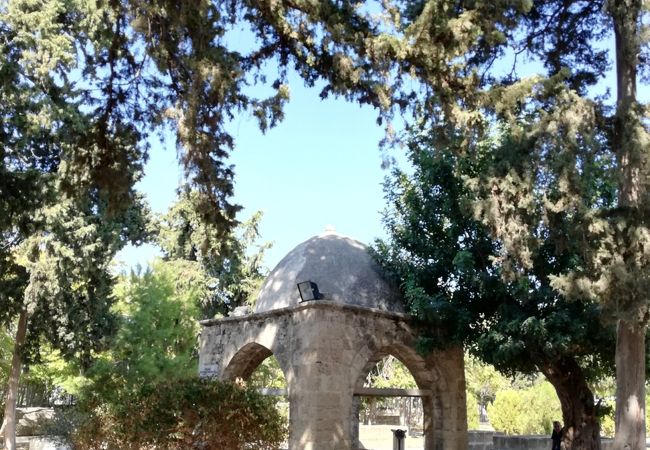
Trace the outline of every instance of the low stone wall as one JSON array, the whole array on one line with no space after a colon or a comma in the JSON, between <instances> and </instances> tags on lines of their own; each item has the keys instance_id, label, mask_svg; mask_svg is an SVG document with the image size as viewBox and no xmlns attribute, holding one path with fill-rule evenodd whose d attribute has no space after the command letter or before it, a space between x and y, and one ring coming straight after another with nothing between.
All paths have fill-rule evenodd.
<instances>
[{"instance_id":1,"label":"low stone wall","mask_svg":"<svg viewBox=\"0 0 650 450\"><path fill-rule=\"evenodd\" d=\"M508 436L491 431L468 431L469 441L468 450L550 450L550 436L540 435L530 435ZM613 448L613 439L601 438L601 450L609 450Z\"/></svg>"},{"instance_id":2,"label":"low stone wall","mask_svg":"<svg viewBox=\"0 0 650 450\"><path fill-rule=\"evenodd\" d=\"M493 450L548 450L551 446L551 441L550 436L539 435L517 436L494 435L493 440ZM610 450L613 446L612 439L601 438L601 450Z\"/></svg>"},{"instance_id":3,"label":"low stone wall","mask_svg":"<svg viewBox=\"0 0 650 450\"><path fill-rule=\"evenodd\" d=\"M493 431L489 431L470 430L468 433L468 450L493 450L493 439L496 433Z\"/></svg>"}]
</instances>

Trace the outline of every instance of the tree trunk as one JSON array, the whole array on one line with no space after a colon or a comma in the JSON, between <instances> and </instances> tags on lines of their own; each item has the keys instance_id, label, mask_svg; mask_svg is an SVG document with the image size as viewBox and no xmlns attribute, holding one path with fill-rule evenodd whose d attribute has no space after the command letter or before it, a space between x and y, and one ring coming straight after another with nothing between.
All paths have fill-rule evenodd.
<instances>
[{"instance_id":1,"label":"tree trunk","mask_svg":"<svg viewBox=\"0 0 650 450\"><path fill-rule=\"evenodd\" d=\"M647 208L647 181L648 147L642 143L648 138L640 116L637 98L637 76L638 56L640 51L639 22L642 0L609 0L607 4L607 9L612 18L615 36L617 91L616 113L612 141L617 157L620 173L619 206L632 211ZM645 324L632 321L636 317L641 317L640 311L628 310L623 312L632 320L619 318L617 326L616 365L617 385L615 450L645 450L645 397L644 393L645 377ZM646 307L648 292L637 292L639 307ZM638 249L625 250L634 257ZM633 276L642 276L633 272ZM636 266L633 260L631 266Z\"/></svg>"},{"instance_id":2,"label":"tree trunk","mask_svg":"<svg viewBox=\"0 0 650 450\"><path fill-rule=\"evenodd\" d=\"M564 423L563 432L563 440L564 448L575 450L600 450L600 424L597 417L593 394L587 383L581 368L573 358L564 358L558 362L550 363L539 368L554 387L560 401Z\"/></svg>"},{"instance_id":3,"label":"tree trunk","mask_svg":"<svg viewBox=\"0 0 650 450\"><path fill-rule=\"evenodd\" d=\"M27 325L27 313L24 309L20 314L16 334L11 368L6 390L5 401L4 418L1 429L4 436L5 446L7 450L16 450L16 403L21 372L22 364L22 354L23 346L25 341Z\"/></svg>"},{"instance_id":4,"label":"tree trunk","mask_svg":"<svg viewBox=\"0 0 650 450\"><path fill-rule=\"evenodd\" d=\"M644 391L645 375L645 327L619 319L617 326L616 361L616 378L617 382L616 395L616 430L614 442L614 450L645 450L646 446L645 437L645 395Z\"/></svg>"}]
</instances>

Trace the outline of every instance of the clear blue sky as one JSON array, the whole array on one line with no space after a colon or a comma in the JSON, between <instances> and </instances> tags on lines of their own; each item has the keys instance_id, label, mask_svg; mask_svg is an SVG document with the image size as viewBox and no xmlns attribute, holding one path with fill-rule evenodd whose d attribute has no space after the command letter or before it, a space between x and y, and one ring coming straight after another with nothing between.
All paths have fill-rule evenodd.
<instances>
[{"instance_id":1,"label":"clear blue sky","mask_svg":"<svg viewBox=\"0 0 650 450\"><path fill-rule=\"evenodd\" d=\"M341 99L320 100L317 88L306 88L296 76L290 79L291 99L285 109L285 120L263 135L251 115L242 115L233 122L231 130L235 138L236 147L231 156L231 163L235 165L235 202L244 206L239 219L244 220L260 209L264 214L260 230L263 241L271 241L275 244L267 253L265 263L271 269L289 251L303 241L322 232L327 225L333 225L337 231L369 244L376 237L383 236L381 217L384 202L381 184L388 171L381 168L382 157L378 145L385 132L376 123L376 114L371 108L358 106ZM164 212L175 197L175 189L180 178L174 144L172 140L168 145L154 147L140 189L145 192L155 212ZM155 255L155 251L150 246L140 249L128 248L117 256L129 266L139 263L143 265ZM397 156L398 150L393 150L391 156Z\"/></svg>"}]
</instances>

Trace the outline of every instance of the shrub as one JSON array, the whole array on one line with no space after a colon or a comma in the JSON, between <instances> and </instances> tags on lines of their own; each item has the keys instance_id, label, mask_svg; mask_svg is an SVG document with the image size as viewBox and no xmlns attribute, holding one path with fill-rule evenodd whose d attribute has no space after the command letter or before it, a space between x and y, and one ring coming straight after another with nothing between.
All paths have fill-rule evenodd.
<instances>
[{"instance_id":1,"label":"shrub","mask_svg":"<svg viewBox=\"0 0 650 450\"><path fill-rule=\"evenodd\" d=\"M543 382L522 390L507 390L498 392L493 404L488 407L488 414L492 425L496 430L510 435L515 434L550 434L553 420L561 420L561 412L558 398L553 387L547 382Z\"/></svg>"},{"instance_id":2,"label":"shrub","mask_svg":"<svg viewBox=\"0 0 650 450\"><path fill-rule=\"evenodd\" d=\"M497 392L494 402L487 408L490 423L496 430L509 435L515 434L519 434L523 428L522 420L525 413L525 407L523 397L519 391L511 389Z\"/></svg>"},{"instance_id":3,"label":"shrub","mask_svg":"<svg viewBox=\"0 0 650 450\"><path fill-rule=\"evenodd\" d=\"M207 450L239 449L264 450L277 449L286 437L286 424L276 410L273 398L263 396L252 389L229 383L193 378L174 382L145 386L125 396L123 401L106 404L93 404L91 399L83 406L85 417L72 437L74 448L80 450L143 450L147 449L174 450L200 449Z\"/></svg>"},{"instance_id":4,"label":"shrub","mask_svg":"<svg viewBox=\"0 0 650 450\"><path fill-rule=\"evenodd\" d=\"M601 427L600 432L601 436L612 438L614 437L615 428L614 413L614 407L613 402L607 402L606 407L605 413L600 417L600 425ZM646 433L648 428L647 415L646 413Z\"/></svg>"},{"instance_id":5,"label":"shrub","mask_svg":"<svg viewBox=\"0 0 650 450\"><path fill-rule=\"evenodd\" d=\"M467 408L467 414L468 430L475 430L479 428L479 405L477 400L475 396L468 392L466 404Z\"/></svg>"}]
</instances>

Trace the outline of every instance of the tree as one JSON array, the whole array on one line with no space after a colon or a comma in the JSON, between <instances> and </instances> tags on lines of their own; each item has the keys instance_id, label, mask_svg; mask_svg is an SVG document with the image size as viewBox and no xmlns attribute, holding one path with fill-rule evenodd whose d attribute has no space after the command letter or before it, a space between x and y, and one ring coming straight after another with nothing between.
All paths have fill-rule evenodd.
<instances>
[{"instance_id":1,"label":"tree","mask_svg":"<svg viewBox=\"0 0 650 450\"><path fill-rule=\"evenodd\" d=\"M552 422L560 414L558 403L554 397L553 387L547 382L542 382L525 389L506 389L498 392L494 402L488 409L491 423L496 430L508 434L550 434L552 429Z\"/></svg>"},{"instance_id":2,"label":"tree","mask_svg":"<svg viewBox=\"0 0 650 450\"><path fill-rule=\"evenodd\" d=\"M93 348L98 348L112 327L108 313L112 280L106 266L117 250L130 241L138 244L146 235L143 223L146 212L134 188L146 161L151 135L167 126L175 130L179 153L188 184L197 191L194 206L202 222L214 228L212 246L217 247L235 224L236 205L231 204L233 168L223 163L235 142L223 125L236 111L251 110L264 130L282 118L282 106L289 93L281 81L273 85L271 97L258 99L243 93L251 77L259 79L259 69L275 50L262 48L247 55L229 49L222 43L237 14L232 4L157 2L105 2L101 3L13 0L0 4L0 307L3 324L17 320L13 362L8 384L3 430L9 450L14 450L15 397L22 364L37 357L38 344L42 338L63 351L66 357L80 357L86 365Z\"/></svg>"},{"instance_id":3,"label":"tree","mask_svg":"<svg viewBox=\"0 0 650 450\"><path fill-rule=\"evenodd\" d=\"M132 393L146 385L190 378L196 374L198 369L196 358L200 299L205 295L206 278L197 263L181 261L163 262L159 261L142 274L123 275L115 288L116 301L113 308L118 317L118 329L109 348L96 356L92 366L86 372L90 382L81 393L82 401L99 402L100 406L126 403Z\"/></svg>"},{"instance_id":4,"label":"tree","mask_svg":"<svg viewBox=\"0 0 650 450\"><path fill-rule=\"evenodd\" d=\"M117 317L117 330L107 349L95 355L93 363L85 372L85 380L77 394L77 405L59 418L60 424L68 420L69 424L62 427L68 443L79 441L88 446L112 445L118 447L144 445L141 434L131 427L132 421L124 417L133 416L133 399L147 392L145 401L160 402L170 400L171 392L165 392L161 398L154 399L155 386L170 390L175 385L205 389L208 396L213 387L196 385L195 378L198 368L197 364L199 323L206 300L212 295L212 278L200 262L180 259L156 260L144 273L123 274L114 288L115 303L112 308ZM222 404L212 406L212 414L228 407L240 409L232 414L247 415L251 408L259 407L255 398L249 398L251 404L242 403L248 394L242 394L236 402L229 395L218 399ZM142 420L157 420L158 411L150 410L151 416L144 415ZM112 425L124 428L119 432L110 431ZM221 426L234 426L229 418ZM192 401L184 397L172 401ZM274 430L275 422L270 424L270 431ZM93 429L99 430L93 435ZM208 439L202 435L199 439Z\"/></svg>"},{"instance_id":5,"label":"tree","mask_svg":"<svg viewBox=\"0 0 650 450\"><path fill-rule=\"evenodd\" d=\"M493 366L483 363L476 358L466 354L465 357L465 376L468 394L468 398L474 398L478 415L478 407L482 411L486 411L489 404L494 402L497 392L506 389L511 384L506 377L499 373Z\"/></svg>"},{"instance_id":6,"label":"tree","mask_svg":"<svg viewBox=\"0 0 650 450\"><path fill-rule=\"evenodd\" d=\"M523 266L509 253L501 254L501 247L513 244L494 237L494 232L477 213L476 198L485 198L481 192L475 197L475 178L494 176L491 158L509 168L507 156L499 153L518 154L509 141L499 138L486 141L477 152L482 157L461 157L455 149L434 147L428 133L414 133L408 143L408 155L414 169L410 176L396 169L384 188L389 203L384 220L389 238L388 242L378 242L377 251L381 264L396 276L402 286L411 312L429 325L423 335L426 346L444 346L453 343L464 344L471 353L508 374L520 372L526 374L543 373L555 388L560 401L567 434L566 442L574 448L592 448L598 445L599 436L598 411L589 383L609 372L612 364L613 332L600 323L598 306L588 300L566 300L551 287L551 277L572 268L580 254L570 235L573 218L564 211L552 214L541 206L553 199L552 193L558 188L551 174L541 174L527 191L509 187L503 182L498 189L520 198L527 195L525 212L519 212L514 222L502 225L511 229L518 225L524 230L519 237L535 244L527 247L530 264ZM607 178L596 177L581 195L593 195L592 202L601 203L608 200ZM499 207L510 208L519 202L512 200L482 207L492 213ZM598 164L591 168L584 157L583 168L597 173ZM529 235L527 224L535 224L535 231Z\"/></svg>"},{"instance_id":7,"label":"tree","mask_svg":"<svg viewBox=\"0 0 650 450\"><path fill-rule=\"evenodd\" d=\"M258 227L263 213L257 212L248 220L238 224L233 230L221 237L212 235L215 231L212 227L203 223L196 211L197 192L187 191L181 193L178 200L159 221L157 227L157 241L162 249L167 261L181 260L198 263L207 278L205 295L201 300L201 318L212 318L217 314L226 315L239 306L250 305L255 299L255 295L266 275L265 269L262 265L264 253L271 245L270 243L256 244L259 237ZM209 245L219 238L221 243L218 247Z\"/></svg>"},{"instance_id":8,"label":"tree","mask_svg":"<svg viewBox=\"0 0 650 450\"><path fill-rule=\"evenodd\" d=\"M11 253L18 260L22 271L29 274L22 284L16 284L9 307L19 308L19 315L10 374L6 394L4 419L6 444L8 448L14 448L15 423L14 419L16 397L22 364L38 361L40 347L43 341L48 342L66 357L78 359L82 365L87 366L92 352L103 347L114 326L109 310L112 278L109 268L110 259L119 247L129 236L138 233L139 223L122 219L105 220L90 210L91 204L85 209L74 208L72 202L61 202L57 205L43 210L43 229L26 237ZM12 319L9 311L4 311L6 322Z\"/></svg>"},{"instance_id":9,"label":"tree","mask_svg":"<svg viewBox=\"0 0 650 450\"><path fill-rule=\"evenodd\" d=\"M263 36L278 36L294 45L293 58L309 83L319 76L327 80L321 95L337 94L378 107L381 121L389 119L397 109L414 112L415 121L424 121L432 130L441 145L460 138L462 152L473 152L484 135L497 121L508 124L511 142L520 150L521 161L530 160L529 170L545 163L546 139L536 140L539 130L545 138L551 137L558 115L564 111L564 136L571 138L559 147L571 154L576 142L587 145L601 145L617 158L609 170L617 176L617 204L596 210L577 207L577 214L582 214L583 260L555 278L552 287L569 296L596 298L602 306L604 318L617 320L617 429L616 448L642 448L644 440L643 425L644 348L642 344L648 315L646 238L648 125L647 108L637 98L637 73L648 76L647 4L640 0L618 0L609 2L521 1L498 3L489 2L397 1L366 8L338 2L259 2L260 15L271 27ZM500 239L515 245L502 247L503 254L523 265L528 264L523 228L499 229L498 224L517 221L498 212L486 218ZM568 165L567 190L561 191L552 208L576 208L572 188L589 174L580 173L580 164ZM615 109L608 106L608 95L596 96L593 89L605 76L610 63L616 68L617 92ZM537 76L523 77L521 59L531 59L542 67ZM600 44L606 37L613 37L615 47L611 53ZM508 170L503 170L501 182L509 182ZM515 189L526 189L523 181Z\"/></svg>"}]
</instances>

